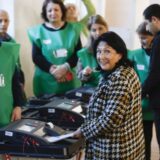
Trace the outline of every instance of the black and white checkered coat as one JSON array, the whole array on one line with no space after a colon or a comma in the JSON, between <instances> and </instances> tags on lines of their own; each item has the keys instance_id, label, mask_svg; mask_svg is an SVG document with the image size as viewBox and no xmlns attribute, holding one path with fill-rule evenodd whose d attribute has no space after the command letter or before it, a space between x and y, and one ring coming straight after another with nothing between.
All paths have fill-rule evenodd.
<instances>
[{"instance_id":1,"label":"black and white checkered coat","mask_svg":"<svg viewBox=\"0 0 160 160\"><path fill-rule=\"evenodd\" d=\"M144 141L142 121L141 106L141 93L140 84L136 74L132 68L128 67L120 66L114 72L110 74L107 80L103 78L100 82L97 88L90 101L88 111L86 116L85 123L81 126L81 130L86 139L86 160L144 160Z\"/></svg>"}]
</instances>

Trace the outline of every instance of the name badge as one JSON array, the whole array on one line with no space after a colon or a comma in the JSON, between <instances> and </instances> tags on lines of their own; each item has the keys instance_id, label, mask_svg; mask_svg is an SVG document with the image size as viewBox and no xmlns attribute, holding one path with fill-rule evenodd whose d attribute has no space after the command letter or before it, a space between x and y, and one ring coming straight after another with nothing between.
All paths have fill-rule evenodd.
<instances>
[{"instance_id":1,"label":"name badge","mask_svg":"<svg viewBox=\"0 0 160 160\"><path fill-rule=\"evenodd\" d=\"M47 45L50 44L51 44L51 39L46 39L48 40L43 40L43 43Z\"/></svg>"},{"instance_id":2,"label":"name badge","mask_svg":"<svg viewBox=\"0 0 160 160\"><path fill-rule=\"evenodd\" d=\"M0 74L0 87L5 87L5 78L3 74Z\"/></svg>"},{"instance_id":3,"label":"name badge","mask_svg":"<svg viewBox=\"0 0 160 160\"><path fill-rule=\"evenodd\" d=\"M144 65L138 64L137 65L137 69L140 70L144 70L145 69Z\"/></svg>"},{"instance_id":4,"label":"name badge","mask_svg":"<svg viewBox=\"0 0 160 160\"><path fill-rule=\"evenodd\" d=\"M59 49L53 52L53 54L56 55L54 56L59 58L60 57L66 57L67 55L67 50L63 48L61 49Z\"/></svg>"}]
</instances>

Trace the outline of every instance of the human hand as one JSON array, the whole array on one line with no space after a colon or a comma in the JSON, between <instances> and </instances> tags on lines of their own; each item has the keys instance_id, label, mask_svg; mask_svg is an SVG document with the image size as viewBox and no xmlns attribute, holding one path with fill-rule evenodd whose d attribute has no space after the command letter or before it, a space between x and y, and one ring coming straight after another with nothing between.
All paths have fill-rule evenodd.
<instances>
[{"instance_id":1,"label":"human hand","mask_svg":"<svg viewBox=\"0 0 160 160\"><path fill-rule=\"evenodd\" d=\"M57 66L53 73L54 77L58 80L63 79L65 76L68 70L68 69L64 63L63 65L61 65Z\"/></svg>"},{"instance_id":2,"label":"human hand","mask_svg":"<svg viewBox=\"0 0 160 160\"><path fill-rule=\"evenodd\" d=\"M11 121L15 121L21 119L21 107L17 106L13 109L11 120Z\"/></svg>"},{"instance_id":3,"label":"human hand","mask_svg":"<svg viewBox=\"0 0 160 160\"><path fill-rule=\"evenodd\" d=\"M79 138L83 137L83 135L79 127L73 134L73 135L75 138Z\"/></svg>"},{"instance_id":4,"label":"human hand","mask_svg":"<svg viewBox=\"0 0 160 160\"><path fill-rule=\"evenodd\" d=\"M68 71L65 75L65 76L59 79L56 80L61 83L62 82L70 81L73 80L73 76L72 72Z\"/></svg>"},{"instance_id":5,"label":"human hand","mask_svg":"<svg viewBox=\"0 0 160 160\"><path fill-rule=\"evenodd\" d=\"M92 73L92 69L88 66L84 68L82 72L82 74L86 75L90 75Z\"/></svg>"},{"instance_id":6,"label":"human hand","mask_svg":"<svg viewBox=\"0 0 160 160\"><path fill-rule=\"evenodd\" d=\"M50 74L54 75L55 69L58 67L56 65L52 65L49 70Z\"/></svg>"},{"instance_id":7,"label":"human hand","mask_svg":"<svg viewBox=\"0 0 160 160\"><path fill-rule=\"evenodd\" d=\"M60 77L62 78L56 79L58 81L56 82L63 83L67 81L65 77Z\"/></svg>"}]
</instances>

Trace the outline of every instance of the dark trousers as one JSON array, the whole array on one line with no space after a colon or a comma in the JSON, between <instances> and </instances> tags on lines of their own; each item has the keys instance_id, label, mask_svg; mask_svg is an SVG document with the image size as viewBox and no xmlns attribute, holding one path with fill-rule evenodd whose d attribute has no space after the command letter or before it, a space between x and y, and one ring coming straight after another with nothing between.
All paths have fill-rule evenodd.
<instances>
[{"instance_id":1,"label":"dark trousers","mask_svg":"<svg viewBox=\"0 0 160 160\"><path fill-rule=\"evenodd\" d=\"M146 160L150 160L151 158L151 145L152 135L153 121L149 120L144 120L143 123L144 131L145 145L145 154Z\"/></svg>"}]
</instances>

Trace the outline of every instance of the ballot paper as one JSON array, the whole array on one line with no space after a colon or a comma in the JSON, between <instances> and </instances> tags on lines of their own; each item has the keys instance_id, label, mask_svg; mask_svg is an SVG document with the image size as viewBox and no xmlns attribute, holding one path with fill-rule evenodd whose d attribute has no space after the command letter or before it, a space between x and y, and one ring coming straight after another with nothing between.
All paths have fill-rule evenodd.
<instances>
[{"instance_id":1,"label":"ballot paper","mask_svg":"<svg viewBox=\"0 0 160 160\"><path fill-rule=\"evenodd\" d=\"M74 135L73 131L72 133L70 133L58 136L46 136L45 139L49 142L51 143L59 141L67 138L75 136Z\"/></svg>"}]
</instances>

